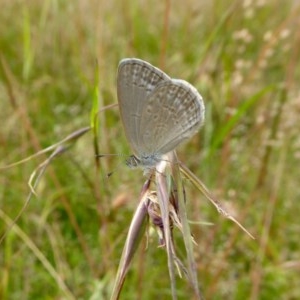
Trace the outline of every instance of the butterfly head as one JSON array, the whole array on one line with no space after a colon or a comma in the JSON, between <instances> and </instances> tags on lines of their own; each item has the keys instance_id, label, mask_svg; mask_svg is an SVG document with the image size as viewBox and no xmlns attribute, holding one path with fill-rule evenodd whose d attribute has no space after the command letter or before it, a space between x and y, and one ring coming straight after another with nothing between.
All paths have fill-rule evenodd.
<instances>
[{"instance_id":1,"label":"butterfly head","mask_svg":"<svg viewBox=\"0 0 300 300\"><path fill-rule=\"evenodd\" d=\"M126 165L131 168L135 168L140 167L144 169L153 169L161 160L161 155L156 154L153 154L149 155L142 155L139 157L132 155L126 160Z\"/></svg>"}]
</instances>

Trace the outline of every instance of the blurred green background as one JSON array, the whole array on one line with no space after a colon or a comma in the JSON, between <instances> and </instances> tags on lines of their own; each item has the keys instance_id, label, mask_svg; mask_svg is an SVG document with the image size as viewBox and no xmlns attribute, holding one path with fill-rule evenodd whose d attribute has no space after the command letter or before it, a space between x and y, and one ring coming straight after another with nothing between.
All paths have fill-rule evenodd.
<instances>
[{"instance_id":1,"label":"blurred green background","mask_svg":"<svg viewBox=\"0 0 300 300\"><path fill-rule=\"evenodd\" d=\"M116 103L116 72L119 60L126 57L138 57L159 67L172 77L184 79L193 84L203 96L206 107L206 122L200 133L178 149L179 158L201 179L226 207L257 239L252 240L234 224L218 214L214 207L190 183L186 182L188 218L201 223L190 227L198 244L194 247L199 281L206 299L300 299L300 208L299 199L300 121L300 1L251 0L239 1L143 1L83 1L62 1L56 0L34 1L0 0L0 144L0 165L4 166L31 155L61 140L70 133L89 124L93 99L98 95L100 107ZM84 135L67 153L53 161L40 182L37 193L14 227L0 245L0 299L108 299L111 291L128 228L144 180L141 170L129 170L123 163L124 157L104 157L99 170L95 164L93 134ZM121 299L171 299L170 285L165 251L157 247L157 236L150 234L138 251L125 283ZM32 172L48 156L42 156L19 166L0 171L0 230L1 236L22 208L29 192L28 181ZM122 127L117 106L99 114L99 145L101 153L131 154ZM177 278L178 299L192 299L192 291L185 280ZM174 233L179 255L185 258L180 234ZM108 179L105 175L112 171L113 175Z\"/></svg>"}]
</instances>

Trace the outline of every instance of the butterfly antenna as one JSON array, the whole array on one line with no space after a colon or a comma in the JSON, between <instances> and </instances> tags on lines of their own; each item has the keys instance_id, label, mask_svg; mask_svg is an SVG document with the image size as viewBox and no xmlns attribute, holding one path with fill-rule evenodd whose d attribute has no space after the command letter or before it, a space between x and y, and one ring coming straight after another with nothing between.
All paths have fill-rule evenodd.
<instances>
[{"instance_id":1,"label":"butterfly antenna","mask_svg":"<svg viewBox=\"0 0 300 300\"><path fill-rule=\"evenodd\" d=\"M95 157L100 158L108 156L121 156L121 154L96 154Z\"/></svg>"},{"instance_id":2,"label":"butterfly antenna","mask_svg":"<svg viewBox=\"0 0 300 300\"><path fill-rule=\"evenodd\" d=\"M114 169L114 170L106 174L107 179L108 178L112 176L115 172L117 170L124 164L124 162L126 163L126 160L118 164ZM128 155L122 154L96 154L98 155L94 155L98 158L100 158L108 156L116 156L120 157L120 156L124 157L124 156L128 157Z\"/></svg>"}]
</instances>

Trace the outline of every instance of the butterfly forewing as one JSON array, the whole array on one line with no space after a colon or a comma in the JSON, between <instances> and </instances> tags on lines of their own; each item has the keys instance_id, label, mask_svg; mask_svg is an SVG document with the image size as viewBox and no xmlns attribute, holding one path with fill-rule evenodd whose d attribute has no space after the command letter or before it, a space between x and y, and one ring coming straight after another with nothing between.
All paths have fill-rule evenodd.
<instances>
[{"instance_id":1,"label":"butterfly forewing","mask_svg":"<svg viewBox=\"0 0 300 300\"><path fill-rule=\"evenodd\" d=\"M122 120L126 136L135 154L139 157L140 145L140 126L142 114L144 110L148 96L155 88L159 83L172 80L166 74L157 68L154 67L148 63L138 59L124 59L119 64L117 80L117 88L119 107Z\"/></svg>"}]
</instances>

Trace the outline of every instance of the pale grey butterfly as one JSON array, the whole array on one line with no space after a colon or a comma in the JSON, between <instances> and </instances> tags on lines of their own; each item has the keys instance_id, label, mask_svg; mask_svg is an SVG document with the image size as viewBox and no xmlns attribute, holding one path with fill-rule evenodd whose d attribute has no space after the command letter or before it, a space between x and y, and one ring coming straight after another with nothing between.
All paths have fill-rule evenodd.
<instances>
[{"instance_id":1,"label":"pale grey butterfly","mask_svg":"<svg viewBox=\"0 0 300 300\"><path fill-rule=\"evenodd\" d=\"M134 58L125 58L119 63L117 79L117 89L119 108L126 136L134 153L126 162L129 167L135 167L140 166L146 169L151 169L162 160L162 156L175 149L178 145L187 140L197 133L204 121L204 114L205 110L202 97L194 87L186 81L177 79L172 79L161 70L142 60Z\"/></svg>"}]
</instances>

